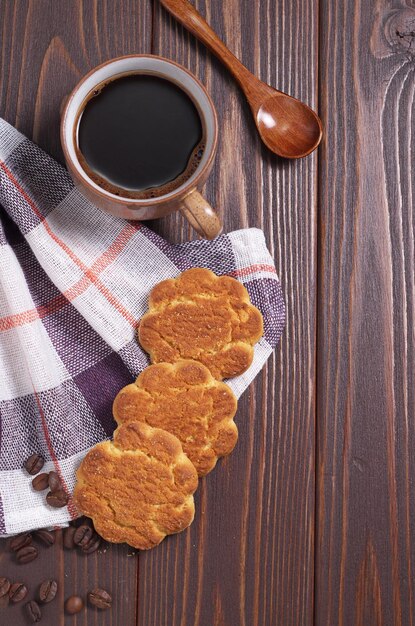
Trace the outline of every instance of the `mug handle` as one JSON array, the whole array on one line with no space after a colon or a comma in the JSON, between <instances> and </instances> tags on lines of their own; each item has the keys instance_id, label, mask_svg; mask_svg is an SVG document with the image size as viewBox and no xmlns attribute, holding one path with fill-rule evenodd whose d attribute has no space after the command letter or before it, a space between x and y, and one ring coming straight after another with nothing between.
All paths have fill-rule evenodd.
<instances>
[{"instance_id":1,"label":"mug handle","mask_svg":"<svg viewBox=\"0 0 415 626\"><path fill-rule=\"evenodd\" d=\"M197 190L193 190L191 193L181 200L180 212L188 221L193 228L203 237L207 239L213 239L221 233L222 229L222 224L220 219L215 211L205 199Z\"/></svg>"}]
</instances>

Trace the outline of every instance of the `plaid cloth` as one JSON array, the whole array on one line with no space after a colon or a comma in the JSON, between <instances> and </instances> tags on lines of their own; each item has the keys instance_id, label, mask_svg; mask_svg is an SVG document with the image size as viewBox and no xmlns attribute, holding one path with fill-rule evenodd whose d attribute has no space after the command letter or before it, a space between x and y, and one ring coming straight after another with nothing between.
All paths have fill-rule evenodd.
<instances>
[{"instance_id":1,"label":"plaid cloth","mask_svg":"<svg viewBox=\"0 0 415 626\"><path fill-rule=\"evenodd\" d=\"M77 465L90 447L111 436L114 426L111 408L113 399L121 387L131 382L150 362L136 341L135 330L137 322L146 310L149 291L157 283L193 266L209 267L217 274L229 274L244 283L254 304L263 312L266 333L256 347L254 361L248 372L228 382L238 397L260 370L279 339L284 325L285 313L280 284L262 232L257 229L242 230L221 236L214 241L194 241L174 247L140 223L127 222L102 212L80 194L64 168L7 123L0 120L0 306L0 536L42 527L62 526L77 514L71 502L64 509L54 509L45 504L45 494L36 492L31 488L31 479L22 468L23 461L34 452L40 452L46 459L44 471L57 470L68 493L73 489Z\"/></svg>"}]
</instances>

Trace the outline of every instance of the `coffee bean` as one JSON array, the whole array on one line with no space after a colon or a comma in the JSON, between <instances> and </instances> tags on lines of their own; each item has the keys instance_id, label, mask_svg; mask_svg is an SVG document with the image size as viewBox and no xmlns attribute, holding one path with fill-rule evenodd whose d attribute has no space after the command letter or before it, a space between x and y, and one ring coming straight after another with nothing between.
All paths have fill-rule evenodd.
<instances>
[{"instance_id":1,"label":"coffee bean","mask_svg":"<svg viewBox=\"0 0 415 626\"><path fill-rule=\"evenodd\" d=\"M6 608L9 603L9 591L11 587L10 581L6 578L4 577L0 577L0 608Z\"/></svg>"},{"instance_id":2,"label":"coffee bean","mask_svg":"<svg viewBox=\"0 0 415 626\"><path fill-rule=\"evenodd\" d=\"M41 583L39 591L39 598L41 602L45 604L51 602L55 598L57 591L58 586L56 580L46 580Z\"/></svg>"},{"instance_id":3,"label":"coffee bean","mask_svg":"<svg viewBox=\"0 0 415 626\"><path fill-rule=\"evenodd\" d=\"M82 552L86 554L90 554L98 550L101 544L101 538L95 533L94 533L90 540L84 545L82 545Z\"/></svg>"},{"instance_id":4,"label":"coffee bean","mask_svg":"<svg viewBox=\"0 0 415 626\"><path fill-rule=\"evenodd\" d=\"M73 520L70 521L70 525L75 527L76 528L77 528L82 525L86 525L92 527L93 527L92 521L89 517L81 516Z\"/></svg>"},{"instance_id":5,"label":"coffee bean","mask_svg":"<svg viewBox=\"0 0 415 626\"><path fill-rule=\"evenodd\" d=\"M64 490L60 489L53 492L48 492L46 499L47 503L51 506L55 508L61 508L67 505L68 501L69 501L69 497Z\"/></svg>"},{"instance_id":6,"label":"coffee bean","mask_svg":"<svg viewBox=\"0 0 415 626\"><path fill-rule=\"evenodd\" d=\"M10 550L14 552L18 551L21 548L30 545L32 542L32 537L30 533L22 533L18 535L17 535L10 540L9 546Z\"/></svg>"},{"instance_id":7,"label":"coffee bean","mask_svg":"<svg viewBox=\"0 0 415 626\"><path fill-rule=\"evenodd\" d=\"M55 534L52 532L45 529L40 529L40 530L34 532L34 537L45 545L49 547L53 545L55 542Z\"/></svg>"},{"instance_id":8,"label":"coffee bean","mask_svg":"<svg viewBox=\"0 0 415 626\"><path fill-rule=\"evenodd\" d=\"M83 525L76 529L74 536L74 541L76 545L82 547L87 545L93 536L94 532L88 525Z\"/></svg>"},{"instance_id":9,"label":"coffee bean","mask_svg":"<svg viewBox=\"0 0 415 626\"><path fill-rule=\"evenodd\" d=\"M0 577L0 597L2 597L8 594L11 586L10 582L7 578L3 577Z\"/></svg>"},{"instance_id":10,"label":"coffee bean","mask_svg":"<svg viewBox=\"0 0 415 626\"><path fill-rule=\"evenodd\" d=\"M65 611L69 614L74 614L78 613L83 609L84 605L84 603L81 597L77 596L71 596L66 600L65 605Z\"/></svg>"},{"instance_id":11,"label":"coffee bean","mask_svg":"<svg viewBox=\"0 0 415 626\"><path fill-rule=\"evenodd\" d=\"M25 564L30 562L36 559L38 555L38 551L36 547L31 545L20 548L16 553L16 557L17 561L21 564Z\"/></svg>"},{"instance_id":12,"label":"coffee bean","mask_svg":"<svg viewBox=\"0 0 415 626\"><path fill-rule=\"evenodd\" d=\"M57 491L57 490L61 489L61 482L59 476L56 471L50 471L48 477L48 481L50 490L53 492Z\"/></svg>"},{"instance_id":13,"label":"coffee bean","mask_svg":"<svg viewBox=\"0 0 415 626\"><path fill-rule=\"evenodd\" d=\"M39 454L35 453L30 456L24 463L24 467L29 474L34 475L38 474L42 468L45 462L43 457Z\"/></svg>"},{"instance_id":14,"label":"coffee bean","mask_svg":"<svg viewBox=\"0 0 415 626\"><path fill-rule=\"evenodd\" d=\"M26 604L26 611L29 618L32 622L32 623L36 623L40 621L42 616L40 608L36 601L32 600Z\"/></svg>"},{"instance_id":15,"label":"coffee bean","mask_svg":"<svg viewBox=\"0 0 415 626\"><path fill-rule=\"evenodd\" d=\"M0 609L2 609L6 608L9 604L9 595L7 594L1 597L0 598Z\"/></svg>"},{"instance_id":16,"label":"coffee bean","mask_svg":"<svg viewBox=\"0 0 415 626\"><path fill-rule=\"evenodd\" d=\"M26 596L28 592L28 590L26 586L22 583L17 582L12 585L11 586L9 592L9 597L12 603L17 603L23 600Z\"/></svg>"},{"instance_id":17,"label":"coffee bean","mask_svg":"<svg viewBox=\"0 0 415 626\"><path fill-rule=\"evenodd\" d=\"M112 598L110 594L106 591L102 589L97 588L88 593L88 598L90 603L94 606L100 609L106 609L111 608L112 602Z\"/></svg>"},{"instance_id":18,"label":"coffee bean","mask_svg":"<svg viewBox=\"0 0 415 626\"><path fill-rule=\"evenodd\" d=\"M32 481L32 486L35 491L42 491L48 488L49 482L49 475L46 473L41 473L36 476Z\"/></svg>"},{"instance_id":19,"label":"coffee bean","mask_svg":"<svg viewBox=\"0 0 415 626\"><path fill-rule=\"evenodd\" d=\"M63 530L63 544L65 548L70 550L75 548L74 537L75 531L76 533L76 528L70 526Z\"/></svg>"}]
</instances>

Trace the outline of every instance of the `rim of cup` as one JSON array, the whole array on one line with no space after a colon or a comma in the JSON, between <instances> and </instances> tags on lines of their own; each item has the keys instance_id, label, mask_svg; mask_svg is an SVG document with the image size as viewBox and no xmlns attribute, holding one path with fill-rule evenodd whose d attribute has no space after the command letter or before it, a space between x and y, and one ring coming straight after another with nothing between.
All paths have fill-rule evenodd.
<instances>
[{"instance_id":1,"label":"rim of cup","mask_svg":"<svg viewBox=\"0 0 415 626\"><path fill-rule=\"evenodd\" d=\"M198 182L203 174L210 166L216 151L218 136L218 127L216 110L212 100L203 84L189 71L180 64L160 56L145 54L137 54L118 57L105 62L94 68L79 81L68 97L63 110L61 122L61 142L66 162L70 165L84 184L89 186L96 193L117 203L139 206L147 206L169 201L186 194L197 187ZM206 140L204 153L198 167L188 180L169 193L153 198L134 199L114 194L104 189L91 179L82 167L77 157L75 123L79 122L79 112L88 95L99 85L116 77L136 72L157 75L174 83L186 93L191 98L197 109L202 123Z\"/></svg>"}]
</instances>

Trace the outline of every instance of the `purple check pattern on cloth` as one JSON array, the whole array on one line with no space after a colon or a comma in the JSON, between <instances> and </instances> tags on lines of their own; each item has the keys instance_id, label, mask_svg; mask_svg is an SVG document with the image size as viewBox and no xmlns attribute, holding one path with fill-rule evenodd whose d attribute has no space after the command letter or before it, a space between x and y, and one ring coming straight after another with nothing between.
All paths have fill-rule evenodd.
<instances>
[{"instance_id":1,"label":"purple check pattern on cloth","mask_svg":"<svg viewBox=\"0 0 415 626\"><path fill-rule=\"evenodd\" d=\"M150 362L136 340L136 324L147 309L148 294L155 284L193 266L208 267L218 274L234 276L246 286L253 302L263 313L265 325L264 336L255 348L254 362L246 373L228 382L239 397L260 370L281 336L285 320L285 309L279 281L262 232L255 228L226 234L211 242L197 241L173 246L141 224L128 222L103 213L78 192L65 169L6 122L0 121L0 536L41 527L63 525L77 514L72 503L62 509L54 509L45 504L45 496L31 489L31 478L22 470L23 459L38 451L46 458L45 471L57 470L69 494L74 487L76 467L90 447L111 436L115 425L112 416L112 402L119 389L133 380Z\"/></svg>"}]
</instances>

